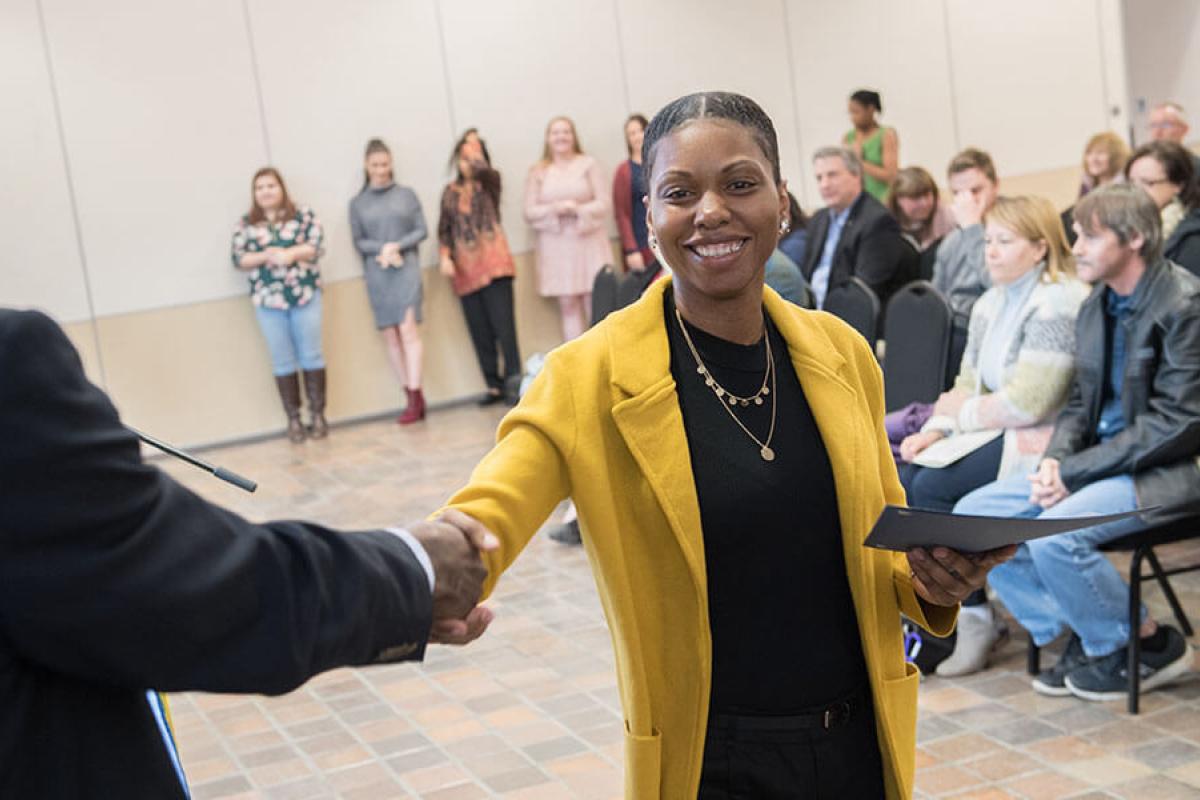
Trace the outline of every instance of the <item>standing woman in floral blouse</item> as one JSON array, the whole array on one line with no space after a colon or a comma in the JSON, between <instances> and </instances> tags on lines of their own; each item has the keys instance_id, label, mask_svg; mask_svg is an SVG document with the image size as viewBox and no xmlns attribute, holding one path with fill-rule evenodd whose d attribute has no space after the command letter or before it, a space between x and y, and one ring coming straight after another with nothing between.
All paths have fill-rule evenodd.
<instances>
[{"instance_id":1,"label":"standing woman in floral blouse","mask_svg":"<svg viewBox=\"0 0 1200 800\"><path fill-rule=\"evenodd\" d=\"M235 267L246 272L259 325L268 344L276 383L288 420L288 439L295 443L303 442L307 435L300 418L300 385L296 370L302 370L309 401L312 439L327 436L327 424L324 416L326 377L321 338L321 292L318 262L324 230L311 208L293 205L279 171L269 166L257 171L252 180L252 203L250 211L242 218L232 237L232 259Z\"/></svg>"},{"instance_id":2,"label":"standing woman in floral blouse","mask_svg":"<svg viewBox=\"0 0 1200 800\"><path fill-rule=\"evenodd\" d=\"M521 371L513 306L514 263L500 220L501 176L491 165L486 146L472 127L456 143L451 157L458 175L443 191L438 224L440 267L443 274L452 280L455 293L459 296L487 391L480 404L489 405L504 399L516 403ZM503 356L503 373L498 364L498 347Z\"/></svg>"},{"instance_id":3,"label":"standing woman in floral blouse","mask_svg":"<svg viewBox=\"0 0 1200 800\"><path fill-rule=\"evenodd\" d=\"M525 188L524 213L526 220L535 229L539 291L542 296L555 297L560 307L564 340L571 340L583 332L589 324L592 288L596 275L613 258L605 227L609 211L609 193L596 160L583 153L572 120L557 116L547 125L542 158L529 171Z\"/></svg>"},{"instance_id":4,"label":"standing woman in floral blouse","mask_svg":"<svg viewBox=\"0 0 1200 800\"><path fill-rule=\"evenodd\" d=\"M407 407L396 421L403 426L425 418L425 401L421 390L423 349L418 326L422 319L422 281L417 247L427 236L426 222L414 190L394 183L391 152L381 139L368 141L365 155L363 188L350 204L350 218L355 247L361 254L369 299L376 325L383 337L391 364L406 391Z\"/></svg>"}]
</instances>

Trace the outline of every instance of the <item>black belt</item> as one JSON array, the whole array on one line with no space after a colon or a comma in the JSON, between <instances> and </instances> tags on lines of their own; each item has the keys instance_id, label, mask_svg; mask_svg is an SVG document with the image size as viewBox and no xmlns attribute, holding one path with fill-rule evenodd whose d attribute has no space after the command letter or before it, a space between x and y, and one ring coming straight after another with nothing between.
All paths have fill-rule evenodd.
<instances>
[{"instance_id":1,"label":"black belt","mask_svg":"<svg viewBox=\"0 0 1200 800\"><path fill-rule=\"evenodd\" d=\"M733 734L740 732L778 732L819 730L826 731L833 730L847 723L852 717L868 708L869 690L859 690L846 697L833 703L797 713L784 715L757 715L714 713L711 717L711 726L720 731Z\"/></svg>"}]
</instances>

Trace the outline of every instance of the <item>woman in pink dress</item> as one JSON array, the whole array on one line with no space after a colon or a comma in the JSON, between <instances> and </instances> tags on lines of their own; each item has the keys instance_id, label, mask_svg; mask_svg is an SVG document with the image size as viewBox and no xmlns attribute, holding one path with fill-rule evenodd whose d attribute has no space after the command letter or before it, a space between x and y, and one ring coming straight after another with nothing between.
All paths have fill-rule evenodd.
<instances>
[{"instance_id":1,"label":"woman in pink dress","mask_svg":"<svg viewBox=\"0 0 1200 800\"><path fill-rule=\"evenodd\" d=\"M542 159L529 170L524 197L524 217L535 230L539 294L557 298L560 306L564 340L572 340L588 327L591 292L595 276L613 258L605 224L611 211L607 187L596 160L582 152L572 120L556 116L547 127Z\"/></svg>"}]
</instances>

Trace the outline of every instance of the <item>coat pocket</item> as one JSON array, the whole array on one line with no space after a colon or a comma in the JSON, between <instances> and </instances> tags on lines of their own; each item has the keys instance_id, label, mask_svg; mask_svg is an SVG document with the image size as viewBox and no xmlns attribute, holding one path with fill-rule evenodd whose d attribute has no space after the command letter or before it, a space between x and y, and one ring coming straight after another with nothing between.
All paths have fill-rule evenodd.
<instances>
[{"instance_id":1,"label":"coat pocket","mask_svg":"<svg viewBox=\"0 0 1200 800\"><path fill-rule=\"evenodd\" d=\"M625 797L629 800L658 800L660 796L661 758L661 735L657 730L648 736L638 736L630 733L627 722L624 743L624 765Z\"/></svg>"},{"instance_id":2,"label":"coat pocket","mask_svg":"<svg viewBox=\"0 0 1200 800\"><path fill-rule=\"evenodd\" d=\"M886 722L890 755L890 765L885 763L885 776L890 772L903 797L911 796L915 769L915 749L917 714L917 698L920 680L920 672L914 664L905 662L906 677L883 681L883 695L876 700L882 705ZM884 753L885 762L889 760L888 754Z\"/></svg>"}]
</instances>

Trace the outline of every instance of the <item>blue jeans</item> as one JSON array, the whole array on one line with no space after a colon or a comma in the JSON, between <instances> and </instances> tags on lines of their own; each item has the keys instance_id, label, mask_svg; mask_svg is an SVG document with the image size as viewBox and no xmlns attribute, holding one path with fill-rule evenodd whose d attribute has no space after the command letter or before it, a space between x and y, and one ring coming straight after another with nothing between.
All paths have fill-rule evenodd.
<instances>
[{"instance_id":1,"label":"blue jeans","mask_svg":"<svg viewBox=\"0 0 1200 800\"><path fill-rule=\"evenodd\" d=\"M295 374L297 369L312 370L324 368L321 333L322 307L322 293L318 290L307 304L284 310L255 307L256 317L267 343L271 358L274 376L283 376Z\"/></svg>"},{"instance_id":2,"label":"blue jeans","mask_svg":"<svg viewBox=\"0 0 1200 800\"><path fill-rule=\"evenodd\" d=\"M1037 539L1021 544L1012 560L993 569L988 579L998 596L1039 647L1052 642L1067 626L1080 636L1085 653L1093 657L1107 655L1125 646L1131 634L1128 623L1129 588L1118 572L1098 548L1100 544L1122 536L1134 527L1137 521L1126 520ZM956 514L1013 517L1063 518L1120 513L1137 508L1133 477L1124 475L1089 483L1047 510L1029 502L1030 483L1024 475L992 482L963 497L953 509Z\"/></svg>"}]
</instances>

